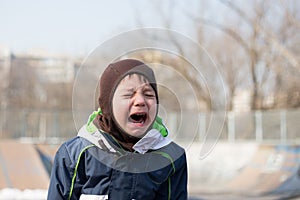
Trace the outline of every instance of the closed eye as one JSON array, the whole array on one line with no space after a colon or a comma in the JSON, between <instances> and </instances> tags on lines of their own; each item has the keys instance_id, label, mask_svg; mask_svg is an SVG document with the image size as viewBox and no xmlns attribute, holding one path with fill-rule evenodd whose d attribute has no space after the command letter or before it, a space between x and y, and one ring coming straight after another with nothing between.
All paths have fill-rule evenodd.
<instances>
[{"instance_id":1,"label":"closed eye","mask_svg":"<svg viewBox=\"0 0 300 200\"><path fill-rule=\"evenodd\" d=\"M153 97L154 99L155 95L156 94L149 93L147 94L146 92L145 96L148 97Z\"/></svg>"},{"instance_id":2,"label":"closed eye","mask_svg":"<svg viewBox=\"0 0 300 200\"><path fill-rule=\"evenodd\" d=\"M155 96L155 94L153 90L147 87L146 87L143 92L145 93L143 94L147 97L153 98L152 97L154 98Z\"/></svg>"},{"instance_id":3,"label":"closed eye","mask_svg":"<svg viewBox=\"0 0 300 200\"><path fill-rule=\"evenodd\" d=\"M131 98L133 95L133 93L130 93L122 95L122 97L129 98Z\"/></svg>"}]
</instances>

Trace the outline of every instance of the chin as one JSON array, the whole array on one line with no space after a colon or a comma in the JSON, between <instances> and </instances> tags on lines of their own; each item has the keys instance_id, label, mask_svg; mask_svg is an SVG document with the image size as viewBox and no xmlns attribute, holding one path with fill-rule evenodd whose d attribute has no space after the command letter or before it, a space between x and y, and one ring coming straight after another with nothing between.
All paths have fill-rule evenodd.
<instances>
[{"instance_id":1,"label":"chin","mask_svg":"<svg viewBox=\"0 0 300 200\"><path fill-rule=\"evenodd\" d=\"M130 135L136 137L141 138L146 134L148 129L145 129L141 130L133 130L126 132Z\"/></svg>"}]
</instances>

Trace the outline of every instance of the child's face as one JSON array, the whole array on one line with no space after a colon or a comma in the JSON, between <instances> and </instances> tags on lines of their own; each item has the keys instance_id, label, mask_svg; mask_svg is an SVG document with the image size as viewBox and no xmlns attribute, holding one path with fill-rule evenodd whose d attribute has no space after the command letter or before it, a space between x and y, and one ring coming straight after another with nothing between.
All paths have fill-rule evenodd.
<instances>
[{"instance_id":1,"label":"child's face","mask_svg":"<svg viewBox=\"0 0 300 200\"><path fill-rule=\"evenodd\" d=\"M157 104L155 92L151 86L148 82L143 76L135 74L127 76L120 82L115 91L112 104L113 112L114 117L120 127L128 134L132 136L138 137L142 137L146 132L154 120L156 116L157 110Z\"/></svg>"}]
</instances>

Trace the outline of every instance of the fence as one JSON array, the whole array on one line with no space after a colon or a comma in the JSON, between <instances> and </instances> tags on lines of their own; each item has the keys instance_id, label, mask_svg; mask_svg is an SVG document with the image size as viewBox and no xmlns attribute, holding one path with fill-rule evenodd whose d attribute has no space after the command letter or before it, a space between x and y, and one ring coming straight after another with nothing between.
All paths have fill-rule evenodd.
<instances>
[{"instance_id":1,"label":"fence","mask_svg":"<svg viewBox=\"0 0 300 200\"><path fill-rule=\"evenodd\" d=\"M200 140L204 138L209 128L220 127L224 128L215 131L220 131L220 140L235 141L247 140L259 142L294 143L300 140L300 109L295 110L261 111L246 112L242 113L228 112L224 117L224 113L215 112L211 113L169 113L165 120L167 125L176 138L182 140ZM74 123L72 111L48 110L25 109L19 110L8 109L6 110L0 110L0 138L26 138L32 140L37 140L40 142L49 142L54 141L58 142L76 136L77 132ZM88 112L82 112L82 116L88 118ZM210 120L212 115L214 115L214 121Z\"/></svg>"}]
</instances>

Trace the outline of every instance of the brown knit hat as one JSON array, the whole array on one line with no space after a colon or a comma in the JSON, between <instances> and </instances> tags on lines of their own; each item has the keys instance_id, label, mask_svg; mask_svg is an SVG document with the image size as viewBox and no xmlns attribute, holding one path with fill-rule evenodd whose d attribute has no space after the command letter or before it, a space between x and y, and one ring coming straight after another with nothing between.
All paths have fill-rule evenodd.
<instances>
[{"instance_id":1,"label":"brown knit hat","mask_svg":"<svg viewBox=\"0 0 300 200\"><path fill-rule=\"evenodd\" d=\"M122 79L126 76L130 74L139 74L144 76L148 80L156 95L157 105L158 103L158 98L156 81L153 70L142 62L138 60L130 59L124 59L111 64L106 68L102 75L100 79L100 92L98 102L99 100L99 105L103 113L97 117L98 121L99 128L115 137L121 144L124 147L128 150L132 151L132 146L140 139L129 135L120 128L117 123L114 119L112 107L112 101L114 93L118 85Z\"/></svg>"}]
</instances>

